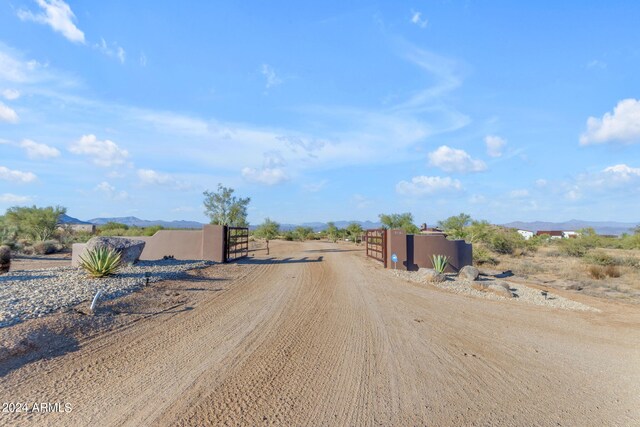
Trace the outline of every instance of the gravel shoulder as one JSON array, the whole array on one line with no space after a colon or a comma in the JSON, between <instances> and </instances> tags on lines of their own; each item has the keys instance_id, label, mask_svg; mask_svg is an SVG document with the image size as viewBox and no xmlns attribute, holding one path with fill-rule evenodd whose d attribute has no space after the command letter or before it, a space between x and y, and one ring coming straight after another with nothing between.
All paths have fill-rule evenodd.
<instances>
[{"instance_id":1,"label":"gravel shoulder","mask_svg":"<svg viewBox=\"0 0 640 427\"><path fill-rule=\"evenodd\" d=\"M0 276L0 328L8 326L32 318L42 317L51 313L71 307L93 298L97 291L101 292L100 300L110 300L137 290L150 283L178 278L189 270L205 267L212 264L204 261L181 261L169 259L154 261L140 261L134 265L121 267L115 275L100 279L90 278L83 269L67 266L25 270L13 269L8 273Z\"/></svg>"},{"instance_id":2,"label":"gravel shoulder","mask_svg":"<svg viewBox=\"0 0 640 427\"><path fill-rule=\"evenodd\" d=\"M474 297L398 278L364 256L362 250L346 244L272 242L271 257L257 255L235 264L211 266L190 272L187 278L160 282L108 303L94 317L68 312L78 322L105 322L105 333L77 337L54 352L35 359L17 356L0 362L1 401L70 403L72 411L60 413L0 413L0 425L338 425L539 425L608 425L631 426L640 424L640 311L637 306L583 299L583 304L597 306L601 311L582 311ZM54 315L26 321L0 330L0 337L35 324L52 333L52 341L71 336L77 328L59 329L50 320L65 316ZM147 303L138 301L148 294Z\"/></svg>"}]
</instances>

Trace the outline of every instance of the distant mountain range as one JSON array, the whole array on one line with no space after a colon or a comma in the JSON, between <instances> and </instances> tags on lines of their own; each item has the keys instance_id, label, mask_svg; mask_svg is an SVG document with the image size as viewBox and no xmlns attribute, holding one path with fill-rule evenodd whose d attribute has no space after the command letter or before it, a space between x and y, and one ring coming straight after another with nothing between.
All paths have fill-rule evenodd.
<instances>
[{"instance_id":1,"label":"distant mountain range","mask_svg":"<svg viewBox=\"0 0 640 427\"><path fill-rule=\"evenodd\" d=\"M600 222L594 221L585 221L572 219L568 221L559 223L538 221L532 222L512 222L502 225L506 227L516 228L535 232L541 230L546 230L575 231L584 228L593 228L597 234L606 235L620 235L624 233L633 233L632 229L638 225L638 223L628 223L609 221Z\"/></svg>"},{"instance_id":2,"label":"distant mountain range","mask_svg":"<svg viewBox=\"0 0 640 427\"><path fill-rule=\"evenodd\" d=\"M629 223L609 221L602 222L577 220L573 219L565 222L547 222L541 221L527 222L515 221L501 225L508 227L529 230L535 232L541 230L550 230L573 231L589 227L594 228L598 234L611 235L620 235L624 233L630 233L640 223ZM74 223L102 225L112 221L130 226L147 227L160 225L166 228L193 229L199 229L205 224L195 221L183 221L145 220L132 216L127 217L95 218L84 221L65 215L60 216L60 222L66 224ZM280 224L281 230L286 231L292 230L299 226L312 228L316 232L327 229L327 223L321 222L309 222L300 224ZM363 229L381 228L381 222L359 221L353 221L334 221L337 228L345 228L352 223L359 223ZM251 225L249 229L255 229L257 225Z\"/></svg>"},{"instance_id":3,"label":"distant mountain range","mask_svg":"<svg viewBox=\"0 0 640 427\"><path fill-rule=\"evenodd\" d=\"M196 229L200 229L205 224L195 221L187 221L183 220L175 221L153 220L145 220L132 216L127 217L99 218L90 219L89 222L99 226L111 222L115 222L131 226L143 227L160 226L167 228Z\"/></svg>"},{"instance_id":4,"label":"distant mountain range","mask_svg":"<svg viewBox=\"0 0 640 427\"><path fill-rule=\"evenodd\" d=\"M199 229L205 224L195 221L183 221L145 220L132 216L126 217L94 218L87 221L83 221L69 216L65 214L60 217L60 223L67 224L88 224L103 225L109 222L114 222L124 224L129 226L146 227L161 225L166 228ZM299 226L310 227L316 232L324 230L329 226L325 223L321 222L311 222L300 224L281 224L280 229L284 231L292 230ZM337 228L345 228L350 224L354 222L360 224L363 229L376 228L382 227L380 223L368 221L334 221ZM251 225L249 229L255 229L258 225Z\"/></svg>"}]
</instances>

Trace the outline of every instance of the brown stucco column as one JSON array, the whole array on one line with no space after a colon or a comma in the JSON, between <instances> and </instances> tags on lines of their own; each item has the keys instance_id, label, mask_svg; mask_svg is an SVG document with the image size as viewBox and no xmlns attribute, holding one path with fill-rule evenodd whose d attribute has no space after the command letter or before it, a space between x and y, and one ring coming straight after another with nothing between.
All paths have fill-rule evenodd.
<instances>
[{"instance_id":1,"label":"brown stucco column","mask_svg":"<svg viewBox=\"0 0 640 427\"><path fill-rule=\"evenodd\" d=\"M394 253L398 256L397 269L402 270L407 270L407 234L401 229L393 229L391 230L387 230L387 268L392 269L397 265L390 259Z\"/></svg>"},{"instance_id":2,"label":"brown stucco column","mask_svg":"<svg viewBox=\"0 0 640 427\"><path fill-rule=\"evenodd\" d=\"M225 262L225 227L221 225L203 225L202 252L203 260L209 260L222 263Z\"/></svg>"}]
</instances>

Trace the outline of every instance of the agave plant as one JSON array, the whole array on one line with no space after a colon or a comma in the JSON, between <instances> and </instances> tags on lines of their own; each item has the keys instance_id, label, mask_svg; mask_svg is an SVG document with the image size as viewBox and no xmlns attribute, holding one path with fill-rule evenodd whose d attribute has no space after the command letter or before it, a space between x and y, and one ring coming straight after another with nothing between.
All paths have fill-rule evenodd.
<instances>
[{"instance_id":1,"label":"agave plant","mask_svg":"<svg viewBox=\"0 0 640 427\"><path fill-rule=\"evenodd\" d=\"M105 247L97 247L80 256L80 266L86 270L90 275L97 278L104 277L114 274L116 270L120 267L121 259L121 255L119 251L113 249L109 249Z\"/></svg>"},{"instance_id":2,"label":"agave plant","mask_svg":"<svg viewBox=\"0 0 640 427\"><path fill-rule=\"evenodd\" d=\"M434 269L436 272L442 274L445 270L448 264L448 257L445 255L435 255L435 253L432 257L432 261Z\"/></svg>"}]
</instances>

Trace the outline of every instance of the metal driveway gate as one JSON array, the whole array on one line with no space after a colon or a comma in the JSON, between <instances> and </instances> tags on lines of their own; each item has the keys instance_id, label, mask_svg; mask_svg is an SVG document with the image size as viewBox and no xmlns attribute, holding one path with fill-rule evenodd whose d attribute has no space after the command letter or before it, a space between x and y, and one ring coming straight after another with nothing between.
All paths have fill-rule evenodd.
<instances>
[{"instance_id":1,"label":"metal driveway gate","mask_svg":"<svg viewBox=\"0 0 640 427\"><path fill-rule=\"evenodd\" d=\"M370 229L365 232L366 251L366 255L383 263L385 268L387 267L386 247L387 247L387 229Z\"/></svg>"},{"instance_id":2,"label":"metal driveway gate","mask_svg":"<svg viewBox=\"0 0 640 427\"><path fill-rule=\"evenodd\" d=\"M225 246L225 262L233 261L233 260L248 256L249 238L249 229L244 227L226 227Z\"/></svg>"}]
</instances>

